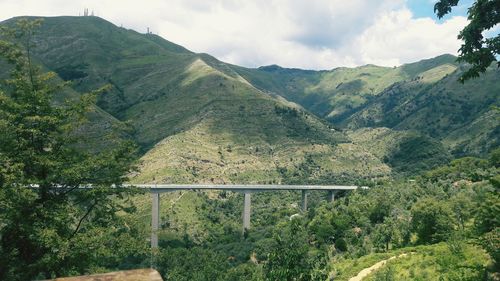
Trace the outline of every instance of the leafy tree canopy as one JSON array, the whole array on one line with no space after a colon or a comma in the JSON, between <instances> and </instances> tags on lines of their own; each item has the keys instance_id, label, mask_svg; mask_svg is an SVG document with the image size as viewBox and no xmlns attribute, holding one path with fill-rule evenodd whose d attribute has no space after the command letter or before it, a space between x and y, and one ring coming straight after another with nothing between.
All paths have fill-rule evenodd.
<instances>
[{"instance_id":1,"label":"leafy tree canopy","mask_svg":"<svg viewBox=\"0 0 500 281\"><path fill-rule=\"evenodd\" d=\"M307 234L299 219L294 219L283 228L281 232L276 233L275 237L275 245L272 247L268 257L268 260L264 267L265 279L270 281L279 280L299 281L318 280L325 280L327 276L325 256L321 253L311 256L308 252L308 243Z\"/></svg>"},{"instance_id":2,"label":"leafy tree canopy","mask_svg":"<svg viewBox=\"0 0 500 281\"><path fill-rule=\"evenodd\" d=\"M96 93L85 94L78 100L61 102L66 85L58 80L53 72L44 73L31 60L32 38L41 21L20 19L13 28L3 28L0 43L0 56L10 67L10 78L3 81L0 87L0 211L0 280L27 280L85 273L110 261L101 258L117 253L121 242L132 244L127 236L127 229L115 214L126 207L119 198L129 189L120 188L133 162L134 146L127 142L118 141L110 144L111 149L97 154L80 149L85 142L84 126L87 114L93 107ZM92 184L95 188L83 191L78 187L84 184Z\"/></svg>"},{"instance_id":3,"label":"leafy tree canopy","mask_svg":"<svg viewBox=\"0 0 500 281\"><path fill-rule=\"evenodd\" d=\"M458 38L464 41L459 51L459 61L470 63L472 65L459 79L462 83L469 79L479 77L480 73L484 72L493 62L497 61L500 68L500 62L496 59L500 53L500 34L491 38L485 38L484 33L500 23L500 0L476 0L468 11L469 24L459 33ZM440 0L434 5L434 10L439 18L451 12L452 8L458 5L459 0Z\"/></svg>"}]
</instances>

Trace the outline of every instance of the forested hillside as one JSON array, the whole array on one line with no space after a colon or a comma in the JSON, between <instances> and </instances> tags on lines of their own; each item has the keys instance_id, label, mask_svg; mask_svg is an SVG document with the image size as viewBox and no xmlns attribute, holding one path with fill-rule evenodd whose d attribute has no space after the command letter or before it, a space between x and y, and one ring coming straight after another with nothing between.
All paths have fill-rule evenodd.
<instances>
[{"instance_id":1,"label":"forested hillside","mask_svg":"<svg viewBox=\"0 0 500 281\"><path fill-rule=\"evenodd\" d=\"M13 278L18 274L39 279L131 268L155 266L166 280L335 280L347 280L362 269L387 258L407 254L369 277L373 280L438 280L491 280L498 273L499 199L500 70L492 65L481 78L461 84L457 81L465 67L449 54L397 67L366 66L318 71L282 68L275 65L252 69L224 63L207 54L197 54L153 34L143 34L117 26L98 17L46 17L32 35L33 49L17 51L13 46L25 46L24 35L0 37L3 58L0 63L0 126L3 130L0 141L0 208L10 211L0 214L0 257L9 268L0 268L0 277ZM323 192L311 192L308 212L299 209L300 193L289 191L252 194L252 229L241 234L242 194L222 191L177 191L161 195L160 249L149 251L151 196L132 189L109 189L125 183L305 184L339 184L362 185L370 188L337 193L334 203L328 203ZM75 194L50 190L54 187L72 187L71 191L90 182L99 188ZM17 17L1 23L2 27L16 28ZM36 184L42 188L19 189L19 182L26 185ZM33 80L32 68L41 68ZM11 149L21 147L21 153Z\"/></svg>"},{"instance_id":2,"label":"forested hillside","mask_svg":"<svg viewBox=\"0 0 500 281\"><path fill-rule=\"evenodd\" d=\"M231 66L218 61L209 55L195 54L152 34L143 34L117 27L97 17L59 17L46 19L35 37L35 57L46 67L55 72L63 79L71 82L70 86L78 92L84 92L107 85L107 90L98 97L97 107L120 123L130 127L126 134L138 143L144 155L140 172L133 180L137 182L240 182L259 182L263 183L280 182L303 182L308 181L324 182L335 176L350 179L362 177L385 177L390 173L390 168L380 160L353 143L342 133L333 129L332 125L322 120L295 104L275 95L270 95L258 89L233 70ZM314 161L316 168L302 168L307 161ZM361 164L365 168L362 176L358 168Z\"/></svg>"},{"instance_id":3,"label":"forested hillside","mask_svg":"<svg viewBox=\"0 0 500 281\"><path fill-rule=\"evenodd\" d=\"M453 56L447 55L395 68L379 67L371 65L351 69L340 68L329 71L310 71L273 66L249 69L223 63L208 55L194 53L152 34L144 34L118 27L97 17L48 17L35 36L35 58L48 69L54 71L64 80L71 82L71 92L80 93L107 85L107 90L99 96L92 129L88 132L97 136L100 129L118 128L122 136L130 137L139 144L145 161L134 181L151 182L326 182L334 178L363 178L384 177L392 173L414 173L444 163L453 156L484 155L498 144L498 129L494 121L496 113L488 108L498 103L498 70L491 69L488 75L463 87L455 81L461 71ZM354 139L344 132L345 128L357 130L364 127L385 127L396 131L388 135L407 135L380 151L375 151L365 144L357 131ZM304 171L301 167L310 160L318 167L317 171ZM432 152L421 153L415 159L410 152L424 148ZM413 159L423 160L424 164L409 164Z\"/></svg>"},{"instance_id":4,"label":"forested hillside","mask_svg":"<svg viewBox=\"0 0 500 281\"><path fill-rule=\"evenodd\" d=\"M500 86L498 82L500 75L499 69L492 65L484 76L464 84L457 81L464 71L465 67L456 63L456 58L450 55L443 55L438 57L392 68L368 65L351 69L347 68L339 68L328 71L307 71L296 69L287 69L276 66L268 66L257 69L236 68L240 74L258 87L267 91L281 95L292 101L297 102L315 114L330 121L338 127L356 129L366 127L386 127L396 130L415 130L442 142L449 152L457 156L470 155L484 155L499 144L499 132L494 115L499 114L490 107L499 105Z\"/></svg>"}]
</instances>

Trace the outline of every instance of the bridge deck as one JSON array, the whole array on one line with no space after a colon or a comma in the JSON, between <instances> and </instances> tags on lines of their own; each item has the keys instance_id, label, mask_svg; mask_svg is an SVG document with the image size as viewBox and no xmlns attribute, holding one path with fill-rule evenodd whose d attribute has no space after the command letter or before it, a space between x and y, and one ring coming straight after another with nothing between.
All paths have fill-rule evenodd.
<instances>
[{"instance_id":1,"label":"bridge deck","mask_svg":"<svg viewBox=\"0 0 500 281\"><path fill-rule=\"evenodd\" d=\"M166 192L180 190L218 190L241 191L264 191L287 190L354 190L358 188L358 186L329 185L245 185L201 184L137 184L135 185L126 185L129 186L136 186L134 187L149 189L153 192Z\"/></svg>"},{"instance_id":2,"label":"bridge deck","mask_svg":"<svg viewBox=\"0 0 500 281\"><path fill-rule=\"evenodd\" d=\"M312 190L321 191L328 191L327 201L334 202L335 191L342 190L355 190L359 186L337 185L264 185L246 184L247 185L204 184L126 184L125 187L134 187L148 189L152 196L152 218L151 245L152 249L158 248L158 232L160 228L160 193L182 190L226 190L244 193L243 212L242 216L243 220L243 233L250 228L251 193L263 191L279 191L283 190L302 191L301 204L302 211L307 211L307 193ZM358 188L366 189L368 187L362 186Z\"/></svg>"}]
</instances>

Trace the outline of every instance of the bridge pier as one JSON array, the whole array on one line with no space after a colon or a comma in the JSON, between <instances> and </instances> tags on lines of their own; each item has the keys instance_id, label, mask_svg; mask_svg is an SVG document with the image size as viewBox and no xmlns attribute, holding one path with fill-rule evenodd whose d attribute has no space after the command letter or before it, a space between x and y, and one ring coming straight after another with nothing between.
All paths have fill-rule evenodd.
<instances>
[{"instance_id":1,"label":"bridge pier","mask_svg":"<svg viewBox=\"0 0 500 281\"><path fill-rule=\"evenodd\" d=\"M243 234L250 228L250 224L251 204L251 195L250 191L246 190L245 192L244 190L244 198L243 215L242 213L243 221Z\"/></svg>"},{"instance_id":2,"label":"bridge pier","mask_svg":"<svg viewBox=\"0 0 500 281\"><path fill-rule=\"evenodd\" d=\"M157 249L158 247L158 234L160 218L160 194L155 192L154 192L150 195L152 195L152 220L151 224L152 228L151 235L151 248L153 249Z\"/></svg>"},{"instance_id":3,"label":"bridge pier","mask_svg":"<svg viewBox=\"0 0 500 281\"><path fill-rule=\"evenodd\" d=\"M302 190L301 203L301 208L303 212L306 212L307 210L308 199L308 195L307 190Z\"/></svg>"},{"instance_id":4,"label":"bridge pier","mask_svg":"<svg viewBox=\"0 0 500 281\"><path fill-rule=\"evenodd\" d=\"M328 193L327 199L329 203L330 203L334 202L335 198L335 191L333 190L329 190Z\"/></svg>"},{"instance_id":5,"label":"bridge pier","mask_svg":"<svg viewBox=\"0 0 500 281\"><path fill-rule=\"evenodd\" d=\"M358 188L358 186L338 186L334 185L326 186L304 185L214 185L192 184L187 185L177 184L125 184L124 187L134 187L148 189L150 190L152 198L151 233L151 250L158 249L159 244L158 235L160 224L160 193L182 190L207 190L212 189L225 190L237 192L242 192L244 195L244 203L242 216L243 224L243 233L250 228L251 206L251 193L256 192L265 191L292 190L296 191L301 190L302 195L301 208L303 212L307 211L308 199L308 190L324 190L328 191L328 201L333 202L334 200L336 190L354 190ZM88 186L84 186L84 188L89 188ZM364 188L368 187L360 187Z\"/></svg>"}]
</instances>

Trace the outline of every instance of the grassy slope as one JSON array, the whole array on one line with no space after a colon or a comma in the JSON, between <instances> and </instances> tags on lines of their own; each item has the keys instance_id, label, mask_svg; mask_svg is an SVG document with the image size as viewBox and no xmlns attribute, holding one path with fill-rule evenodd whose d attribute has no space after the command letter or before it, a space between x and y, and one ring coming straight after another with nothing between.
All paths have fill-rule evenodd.
<instances>
[{"instance_id":1,"label":"grassy slope","mask_svg":"<svg viewBox=\"0 0 500 281\"><path fill-rule=\"evenodd\" d=\"M454 65L455 56L445 55L435 58L401 66L397 68L382 67L369 65L353 68L337 68L330 71L309 71L297 69L288 69L277 66L269 66L256 69L249 69L235 66L236 71L255 85L264 90L278 94L298 103L317 115L335 122L340 121L348 117L353 110L365 104L372 98L394 83L412 79L424 72L441 65Z\"/></svg>"},{"instance_id":2,"label":"grassy slope","mask_svg":"<svg viewBox=\"0 0 500 281\"><path fill-rule=\"evenodd\" d=\"M446 242L433 245L421 246L404 248L386 253L375 253L356 259L341 259L335 260L331 266L333 267L332 273L338 281L346 280L357 275L362 269L367 268L378 262L403 253L409 253L407 256L398 258L390 261L383 267L369 275L363 280L376 280L375 275L384 273L389 268L394 275L392 280L438 280L440 276L461 276L454 269L459 268L466 269L467 267L486 266L491 262L489 256L481 249L476 246L466 243L461 254L452 253Z\"/></svg>"},{"instance_id":3,"label":"grassy slope","mask_svg":"<svg viewBox=\"0 0 500 281\"><path fill-rule=\"evenodd\" d=\"M335 176L352 178L362 174L366 177L387 175L391 170L377 158L364 152L341 133L330 129L329 125L310 114L299 106L279 97L263 93L236 72L232 67L204 54L195 54L177 45L150 34L143 34L117 27L97 17L47 17L35 38L37 45L35 55L43 64L67 80L71 80L73 88L81 93L110 83L111 89L99 97L98 105L112 118L118 121L130 123L134 129L133 136L145 153L140 175L133 181L200 182L214 181L223 182L241 182L326 181ZM302 171L306 159L315 163L316 170Z\"/></svg>"},{"instance_id":4,"label":"grassy slope","mask_svg":"<svg viewBox=\"0 0 500 281\"><path fill-rule=\"evenodd\" d=\"M467 278L466 276L473 279L482 277L476 276L470 276L469 268L474 269L487 266L491 262L489 256L482 249L470 244L465 245L461 253L455 253L451 251L447 244L441 243L441 244L417 247L415 252L405 257L396 259L389 262L385 265L385 268L380 270L379 275L384 274L384 270L393 272L395 280L438 280L442 277L453 279ZM366 279L367 281L376 280L377 273L369 275Z\"/></svg>"},{"instance_id":5,"label":"grassy slope","mask_svg":"<svg viewBox=\"0 0 500 281\"><path fill-rule=\"evenodd\" d=\"M348 117L353 113L377 100L379 95L383 94L385 89L394 87L400 84L409 85L410 91L419 91L422 87L436 83L441 79L453 73L457 68L454 56L444 55L435 58L401 66L397 68L386 68L369 65L352 69L346 68L318 72L295 69L287 69L276 66L262 67L258 69L249 69L238 67L233 67L239 73L253 84L267 92L281 95L300 104L317 115L323 116L332 121L340 121ZM424 170L446 162L451 157L446 147L454 151L463 147L466 141L458 143L451 140L442 144L427 135L430 134L419 126L419 119L411 125L403 128L396 128L390 124L385 125L399 130L386 135L383 142L385 154L374 151L372 143L353 138L353 142L361 141L364 150L375 154L399 172L414 172ZM384 101L382 107L402 105L415 97L401 95ZM475 143L468 149L478 154L488 151ZM368 117L383 119L383 114L377 115L370 112ZM473 138L484 133L483 128L479 128ZM360 136L368 131L362 130L352 136ZM376 126L381 124L370 124L351 127ZM490 76L487 81L494 83ZM476 142L480 143L482 138Z\"/></svg>"},{"instance_id":6,"label":"grassy slope","mask_svg":"<svg viewBox=\"0 0 500 281\"><path fill-rule=\"evenodd\" d=\"M394 68L381 67L370 65L354 68L339 68L329 71L309 71L281 68L277 66L268 66L257 69L235 68L241 75L263 90L281 95L300 104L315 114L343 127L355 128L370 127L387 127L398 130L413 130L441 141L448 150L457 156L468 155L483 155L499 144L499 133L494 111L489 110L490 106L500 104L498 92L500 92L499 71L493 67L479 79L470 81L463 85L456 81L464 67L457 64L454 56L444 55L438 57L409 64Z\"/></svg>"},{"instance_id":7,"label":"grassy slope","mask_svg":"<svg viewBox=\"0 0 500 281\"><path fill-rule=\"evenodd\" d=\"M360 147L347 143L348 139L342 134L332 130L317 118L299 109L291 107L256 90L251 86L237 80L209 67L200 60L196 67L190 68L192 80L187 81L217 92L217 100L209 102L198 114L200 117L192 127L167 138L159 143L144 156L141 173L135 181L178 182L213 182L266 183L287 181L278 171L278 167L291 172L299 169L308 154L318 165L318 169L302 180L306 181L320 178L326 174L348 174L352 176L361 174L359 163L363 164L368 168L364 171L366 176L384 176L389 172L388 168L372 155L359 155ZM205 76L201 76L199 66L205 71Z\"/></svg>"},{"instance_id":8,"label":"grassy slope","mask_svg":"<svg viewBox=\"0 0 500 281\"><path fill-rule=\"evenodd\" d=\"M97 17L56 17L47 19L36 37L37 47L35 51L37 57L42 63L65 79L73 81L73 88L80 92L91 90L106 84L112 84L111 90L101 96L98 105L118 121L130 121L135 129L135 137L144 152L167 137L189 130L197 125L202 119L201 115L217 103L223 103L236 98L242 107L249 108L256 105L244 105L249 98L241 99L246 94L264 93L281 96L300 105L317 116L355 128L368 126L387 127L399 130L415 130L440 140L456 155L471 154L481 154L498 145L498 129L491 117L495 112L487 112L489 105L498 104L498 70L493 69L483 78L467 83L464 87L456 82L456 65L454 56L445 55L395 68L380 67L371 65L354 68L339 68L329 71L311 71L270 66L253 69L249 69L223 63L206 54L195 54L182 47L151 34L143 34L117 27ZM286 106L301 107L280 99Z\"/></svg>"},{"instance_id":9,"label":"grassy slope","mask_svg":"<svg viewBox=\"0 0 500 281\"><path fill-rule=\"evenodd\" d=\"M170 120L172 124L168 126L163 126L163 130L158 130L157 126L165 125L161 116L152 122L147 122L161 113L160 103L156 100L178 94L175 86L170 85L179 83L185 68L195 59L193 54L183 48L152 35L146 35L114 26L110 23L96 17L56 17L46 19L36 37L37 45L35 54L40 61L50 69L55 71L62 77L73 82L72 87L79 92L84 92L95 89L107 84L112 85L111 89L99 97L98 105L107 112L122 121L128 121L132 119L132 124L137 130L137 140L142 146L147 147L152 145L175 130L176 120ZM186 111L185 116L190 113Z\"/></svg>"},{"instance_id":10,"label":"grassy slope","mask_svg":"<svg viewBox=\"0 0 500 281\"><path fill-rule=\"evenodd\" d=\"M387 89L363 108L344 121L350 128L358 128L368 126L383 126L401 130L416 130L439 140L449 147L453 153L458 155L471 154L484 154L498 145L499 134L498 129L498 112L492 111L491 106L500 104L498 76L500 78L500 70L491 67L486 74L478 79L469 81L463 85L457 82L459 71L452 72L453 66L444 65L420 74L419 78L403 83L396 84Z\"/></svg>"},{"instance_id":11,"label":"grassy slope","mask_svg":"<svg viewBox=\"0 0 500 281\"><path fill-rule=\"evenodd\" d=\"M394 172L406 174L411 174L428 170L440 165L446 164L452 157L444 146L439 142L417 131L401 130L393 130L383 127L377 128L363 128L348 132L349 137L358 144L393 168Z\"/></svg>"},{"instance_id":12,"label":"grassy slope","mask_svg":"<svg viewBox=\"0 0 500 281\"><path fill-rule=\"evenodd\" d=\"M439 91L456 91L451 74L457 67L452 56L446 55L395 68L380 67L371 65L354 68L340 68L329 71L310 71L269 66L256 69L248 69L223 63L206 54L196 54L152 34L143 34L117 27L97 17L58 17L47 18L37 38L36 55L47 67L56 71L64 78L72 80L76 91L86 91L110 83L113 88L99 98L99 106L118 120L130 122L135 129L135 138L145 152L166 138L193 130L210 131L210 124L225 124L224 130L230 131L239 126L238 122L219 122L229 118L246 122L258 127L264 124L279 124L271 113L276 105L301 109L298 105L290 103L279 96L296 102L318 116L323 116L332 121L342 121L352 128L367 126L383 126L400 130L416 130L440 139L451 130L472 124L469 116L461 119L448 110L458 105L475 114L477 110L483 110L486 102L491 102L491 96L485 100L482 94L469 105L463 100L445 100L443 106L431 110L441 112L441 116L430 116L423 107L422 94L416 94L445 83ZM481 122L481 129L470 130L472 138L464 138L463 134L452 134L443 142L457 154L470 153L481 153L495 145L496 141L485 141L484 134L494 140L497 133L493 122ZM254 145L268 146L270 132L275 133L277 125L266 131L250 129L248 124L248 131L239 129L238 134L261 133L260 139L265 141ZM265 116L248 118L247 112L261 111L259 101L267 100L268 105ZM295 138L291 148L311 141L307 131L291 133L303 136L301 140ZM484 87L494 92L497 86L492 77L488 77ZM273 162L261 155L263 165L271 168ZM265 177L274 173L275 168L264 170L260 177ZM290 133L282 130L276 139L288 138ZM282 162L273 166L288 168L288 164ZM238 161L252 161L247 154ZM231 141L218 141L222 145L231 145ZM321 129L315 125L318 131L329 130L325 126ZM214 114L214 108L224 108ZM272 175L271 181L280 180ZM488 115L476 116L480 120ZM314 149L306 149L309 153L314 153ZM305 153L298 151L297 158ZM473 86L463 92L468 94ZM347 162L358 161L353 157ZM210 142L220 136L212 136ZM240 145L236 138L235 146ZM291 143L284 139L282 143Z\"/></svg>"}]
</instances>

